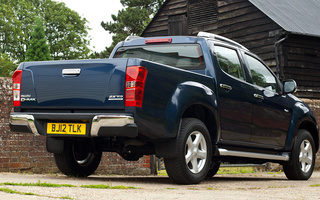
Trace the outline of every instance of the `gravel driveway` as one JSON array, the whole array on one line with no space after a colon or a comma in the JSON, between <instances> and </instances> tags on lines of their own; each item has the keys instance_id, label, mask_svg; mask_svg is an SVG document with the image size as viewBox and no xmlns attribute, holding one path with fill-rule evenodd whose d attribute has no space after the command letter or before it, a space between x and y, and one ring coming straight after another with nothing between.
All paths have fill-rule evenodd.
<instances>
[{"instance_id":1,"label":"gravel driveway","mask_svg":"<svg viewBox=\"0 0 320 200\"><path fill-rule=\"evenodd\" d=\"M283 173L257 173L230 175L217 175L213 178L204 181L197 185L175 185L168 177L148 176L91 176L87 178L71 178L61 175L34 175L7 173L0 173L0 189L7 188L21 193L10 194L0 190L0 199L21 199L25 200L32 199L57 199L61 197L68 199L90 199L94 200L105 199L181 199L185 200L188 199L250 199L292 199L320 199L320 172L316 171L308 181L288 181ZM2 185L4 182L25 183L36 183L40 181L41 183L70 184L76 187L50 187ZM99 185L101 184L115 186L135 187L132 189L96 189L79 187L82 185ZM30 192L36 195L26 195ZM318 185L313 188L312 185Z\"/></svg>"}]
</instances>

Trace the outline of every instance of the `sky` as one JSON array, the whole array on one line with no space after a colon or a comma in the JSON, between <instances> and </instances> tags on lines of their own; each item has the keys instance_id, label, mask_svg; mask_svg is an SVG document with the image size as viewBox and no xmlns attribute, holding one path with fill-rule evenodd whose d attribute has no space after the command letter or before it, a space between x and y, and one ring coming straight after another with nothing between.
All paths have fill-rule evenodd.
<instances>
[{"instance_id":1,"label":"sky","mask_svg":"<svg viewBox=\"0 0 320 200\"><path fill-rule=\"evenodd\" d=\"M107 31L100 25L102 21L106 22L112 21L111 14L117 15L118 11L123 8L119 0L89 0L91 1L85 0L56 0L56 1L65 3L67 7L77 12L81 17L86 18L89 22L89 26L92 30L89 31L89 34L92 39L90 43L90 48L91 50L99 52L104 50L106 46L110 46L112 42L112 35Z\"/></svg>"}]
</instances>

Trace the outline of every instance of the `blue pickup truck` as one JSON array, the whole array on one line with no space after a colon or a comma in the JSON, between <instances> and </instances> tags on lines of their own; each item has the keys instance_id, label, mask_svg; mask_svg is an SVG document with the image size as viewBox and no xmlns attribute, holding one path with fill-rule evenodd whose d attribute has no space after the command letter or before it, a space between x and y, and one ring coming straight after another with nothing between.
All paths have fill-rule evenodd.
<instances>
[{"instance_id":1,"label":"blue pickup truck","mask_svg":"<svg viewBox=\"0 0 320 200\"><path fill-rule=\"evenodd\" d=\"M13 97L14 111L11 115L10 127L13 132L26 132L43 135L47 138L46 149L53 154L57 165L61 172L67 175L82 177L92 175L100 163L102 152L116 152L127 160L137 160L144 155L154 154L158 157L163 157L168 175L174 182L182 184L192 184L201 182L204 178L215 176L222 162L235 163L257 163L274 162L282 164L286 175L289 179L306 180L311 176L315 165L315 155L319 148L319 131L311 109L303 102L293 95L297 87L295 81L289 80L282 82L276 76L261 60L242 45L224 37L209 33L201 32L196 36L171 36L148 38L130 37L116 46L109 59L32 62L21 63L13 75Z\"/></svg>"}]
</instances>

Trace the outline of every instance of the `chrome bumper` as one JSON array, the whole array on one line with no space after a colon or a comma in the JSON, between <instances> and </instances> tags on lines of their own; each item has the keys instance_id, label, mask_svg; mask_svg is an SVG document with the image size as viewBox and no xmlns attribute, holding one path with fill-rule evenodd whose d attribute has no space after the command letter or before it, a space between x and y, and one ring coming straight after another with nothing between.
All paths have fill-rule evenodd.
<instances>
[{"instance_id":1,"label":"chrome bumper","mask_svg":"<svg viewBox=\"0 0 320 200\"><path fill-rule=\"evenodd\" d=\"M10 117L10 127L12 131L19 132L30 132L35 134L39 134L36 128L35 123L34 117L33 115L17 114L11 114ZM27 131L28 130L30 131Z\"/></svg>"},{"instance_id":2,"label":"chrome bumper","mask_svg":"<svg viewBox=\"0 0 320 200\"><path fill-rule=\"evenodd\" d=\"M133 125L134 123L134 119L132 116L118 115L95 115L93 119L91 129L91 136L99 136L98 134L100 130L100 128L104 127L108 128L112 128L112 127L116 128L125 127L129 125Z\"/></svg>"},{"instance_id":3,"label":"chrome bumper","mask_svg":"<svg viewBox=\"0 0 320 200\"><path fill-rule=\"evenodd\" d=\"M90 130L90 134L92 137L105 136L119 136L136 137L138 134L138 128L134 122L134 118L129 115L112 114L108 115L88 115L88 119L92 119L92 122ZM46 135L46 133L38 132L38 129L36 127L35 119L34 115L30 114L20 114L12 113L10 116L10 125L11 131L16 132L27 132L31 133L36 134ZM72 116L68 116L67 119L72 119ZM66 118L64 116L64 121Z\"/></svg>"}]
</instances>

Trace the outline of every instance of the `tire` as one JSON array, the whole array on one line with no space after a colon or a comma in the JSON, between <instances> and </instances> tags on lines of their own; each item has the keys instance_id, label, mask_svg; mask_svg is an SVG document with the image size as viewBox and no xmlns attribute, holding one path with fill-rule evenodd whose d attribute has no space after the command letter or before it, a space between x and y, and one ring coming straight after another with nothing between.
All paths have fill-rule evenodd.
<instances>
[{"instance_id":1,"label":"tire","mask_svg":"<svg viewBox=\"0 0 320 200\"><path fill-rule=\"evenodd\" d=\"M192 118L186 118L182 120L180 131L178 135L177 142L177 157L173 158L164 158L166 170L169 176L175 183L184 184L196 184L202 181L206 176L209 169L211 163L212 153L212 145L210 136L209 132L204 124L200 120Z\"/></svg>"},{"instance_id":2,"label":"tire","mask_svg":"<svg viewBox=\"0 0 320 200\"><path fill-rule=\"evenodd\" d=\"M212 163L206 176L208 178L210 178L214 176L218 171L220 167L221 163L222 162L212 162Z\"/></svg>"},{"instance_id":3,"label":"tire","mask_svg":"<svg viewBox=\"0 0 320 200\"><path fill-rule=\"evenodd\" d=\"M102 152L93 153L91 150L91 143L82 141L75 140L65 139L64 152L60 153L55 153L54 156L56 164L60 171L64 174L68 176L79 177L86 177L94 173L98 166L101 160Z\"/></svg>"},{"instance_id":4,"label":"tire","mask_svg":"<svg viewBox=\"0 0 320 200\"><path fill-rule=\"evenodd\" d=\"M313 172L315 164L315 144L313 138L310 133L306 130L302 129L298 131L298 134L294 144L293 151L292 149L290 164L286 164L283 166L286 177L291 180L308 180L311 176Z\"/></svg>"}]
</instances>

